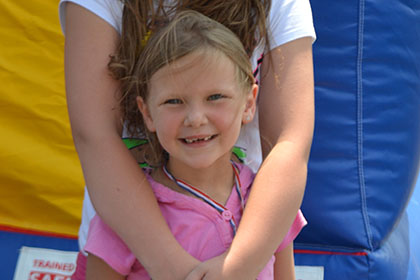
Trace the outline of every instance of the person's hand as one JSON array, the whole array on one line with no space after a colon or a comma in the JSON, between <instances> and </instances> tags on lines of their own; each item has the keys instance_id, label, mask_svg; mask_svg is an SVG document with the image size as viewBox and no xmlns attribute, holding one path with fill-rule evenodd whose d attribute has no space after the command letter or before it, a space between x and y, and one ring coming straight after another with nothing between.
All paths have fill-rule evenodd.
<instances>
[{"instance_id":1,"label":"person's hand","mask_svg":"<svg viewBox=\"0 0 420 280\"><path fill-rule=\"evenodd\" d=\"M227 278L223 278L223 270L225 262L226 253L211 259L207 261L201 263L192 270L189 274L185 280L199 280L204 279L208 280L213 279L229 279Z\"/></svg>"},{"instance_id":2,"label":"person's hand","mask_svg":"<svg viewBox=\"0 0 420 280\"><path fill-rule=\"evenodd\" d=\"M147 270L152 279L161 280L181 280L185 279L190 273L192 271L202 263L184 251L181 251L181 253L169 260L164 261L158 265L155 264L150 270ZM199 278L191 278L194 279L201 279ZM163 266L166 269L162 269Z\"/></svg>"},{"instance_id":3,"label":"person's hand","mask_svg":"<svg viewBox=\"0 0 420 280\"><path fill-rule=\"evenodd\" d=\"M228 261L227 256L227 251L225 253L219 256L215 257L200 264L193 269L186 278L185 280L234 280L239 279L248 280L246 279L252 280L256 279L256 275L255 277L252 272L250 274L246 268L234 265L233 263Z\"/></svg>"}]
</instances>

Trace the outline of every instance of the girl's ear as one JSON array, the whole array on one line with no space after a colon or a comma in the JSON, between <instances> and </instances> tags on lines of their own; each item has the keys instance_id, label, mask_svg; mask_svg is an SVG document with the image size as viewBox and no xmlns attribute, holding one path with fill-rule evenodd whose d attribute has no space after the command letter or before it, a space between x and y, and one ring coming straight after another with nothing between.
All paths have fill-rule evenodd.
<instances>
[{"instance_id":1,"label":"girl's ear","mask_svg":"<svg viewBox=\"0 0 420 280\"><path fill-rule=\"evenodd\" d=\"M255 114L256 108L256 103L258 92L258 85L254 84L248 94L247 93L245 108L243 115L242 123L245 124L250 123L253 119Z\"/></svg>"},{"instance_id":2,"label":"girl's ear","mask_svg":"<svg viewBox=\"0 0 420 280\"><path fill-rule=\"evenodd\" d=\"M150 132L155 132L156 130L153 121L152 116L151 118L150 112L145 101L144 101L142 97L138 96L136 98L138 108L142 114L144 122L147 128Z\"/></svg>"}]
</instances>

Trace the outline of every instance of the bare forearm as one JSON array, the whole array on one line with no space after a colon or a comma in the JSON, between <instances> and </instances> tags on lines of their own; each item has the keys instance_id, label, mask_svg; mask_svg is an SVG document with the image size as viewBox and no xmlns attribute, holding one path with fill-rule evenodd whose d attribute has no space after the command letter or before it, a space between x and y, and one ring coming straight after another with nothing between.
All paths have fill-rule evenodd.
<instances>
[{"instance_id":1,"label":"bare forearm","mask_svg":"<svg viewBox=\"0 0 420 280\"><path fill-rule=\"evenodd\" d=\"M94 280L98 279L105 280L124 280L125 278L124 276L119 274L100 258L93 255L89 254L87 258L86 271L86 280Z\"/></svg>"},{"instance_id":2,"label":"bare forearm","mask_svg":"<svg viewBox=\"0 0 420 280\"><path fill-rule=\"evenodd\" d=\"M244 273L244 279L255 279L259 272L266 264L287 233L295 217L301 203L304 191L306 180L307 165L305 160L299 160L293 147L294 144L285 142L276 145L261 167L254 182L252 193L249 199L239 228L226 259L227 265L232 265L233 269L241 267L246 267L250 269Z\"/></svg>"},{"instance_id":3,"label":"bare forearm","mask_svg":"<svg viewBox=\"0 0 420 280\"><path fill-rule=\"evenodd\" d=\"M182 279L194 266L197 262L182 249L171 233L158 207L156 200L145 176L131 155L118 137L108 137L106 141L94 141L94 143L85 142L76 144L80 156L89 193L98 213L104 220L126 243L154 279ZM192 264L188 268L188 263ZM162 271L162 267L167 268Z\"/></svg>"},{"instance_id":4,"label":"bare forearm","mask_svg":"<svg viewBox=\"0 0 420 280\"><path fill-rule=\"evenodd\" d=\"M293 243L291 243L285 248L281 251L276 253L275 255L274 272L274 280L294 280L295 278L294 256L293 249Z\"/></svg>"},{"instance_id":5,"label":"bare forearm","mask_svg":"<svg viewBox=\"0 0 420 280\"><path fill-rule=\"evenodd\" d=\"M263 62L259 104L260 108L260 130L263 155L267 155L255 179L251 193L238 231L226 260L233 262L242 262L243 267L252 268L251 275L259 272L267 262L288 231L296 215L302 200L305 188L307 175L307 165L312 139L314 119L313 80L311 42L310 38L303 38L291 42L272 50L267 63Z\"/></svg>"},{"instance_id":6,"label":"bare forearm","mask_svg":"<svg viewBox=\"0 0 420 280\"><path fill-rule=\"evenodd\" d=\"M273 149L261 167L254 181L253 187L237 232L230 248L227 253L203 263L189 275L188 280L205 279L233 279L254 280L266 265L286 235L296 216L303 196L306 181L307 163L306 157L296 156L302 152L291 142L279 142Z\"/></svg>"},{"instance_id":7,"label":"bare forearm","mask_svg":"<svg viewBox=\"0 0 420 280\"><path fill-rule=\"evenodd\" d=\"M74 141L80 158L89 193L96 209L101 217L124 241L145 267L154 279L182 279L198 262L185 252L176 241L163 218L151 189L144 175L131 154L120 139L121 131L121 118L119 110L118 93L119 83L111 77L108 69L109 55L114 54L119 37L115 29L99 17L72 2L66 4L66 21L65 66L67 100Z\"/></svg>"}]
</instances>

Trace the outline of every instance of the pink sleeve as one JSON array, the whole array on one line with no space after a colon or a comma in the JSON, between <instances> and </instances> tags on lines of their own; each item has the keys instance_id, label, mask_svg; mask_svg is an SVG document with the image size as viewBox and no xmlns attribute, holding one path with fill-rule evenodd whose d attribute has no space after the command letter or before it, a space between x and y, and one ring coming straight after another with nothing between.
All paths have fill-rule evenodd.
<instances>
[{"instance_id":1,"label":"pink sleeve","mask_svg":"<svg viewBox=\"0 0 420 280\"><path fill-rule=\"evenodd\" d=\"M276 251L276 253L282 250L290 244L297 236L300 232L303 227L307 224L307 222L302 213L301 210L299 210L293 223L287 234L281 243Z\"/></svg>"},{"instance_id":2,"label":"pink sleeve","mask_svg":"<svg viewBox=\"0 0 420 280\"><path fill-rule=\"evenodd\" d=\"M114 231L110 228L96 215L92 220L90 224L87 241L84 249L89 253L94 255L100 258L108 264L113 269L121 275L128 275L136 259L135 257L124 243Z\"/></svg>"}]
</instances>

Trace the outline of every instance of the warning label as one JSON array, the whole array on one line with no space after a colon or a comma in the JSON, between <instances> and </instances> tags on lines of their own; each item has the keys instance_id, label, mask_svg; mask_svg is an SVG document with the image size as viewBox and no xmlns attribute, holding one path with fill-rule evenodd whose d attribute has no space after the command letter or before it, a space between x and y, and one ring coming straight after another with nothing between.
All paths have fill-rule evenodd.
<instances>
[{"instance_id":1,"label":"warning label","mask_svg":"<svg viewBox=\"0 0 420 280\"><path fill-rule=\"evenodd\" d=\"M320 266L295 266L295 270L296 280L323 280L324 278L324 267Z\"/></svg>"},{"instance_id":2,"label":"warning label","mask_svg":"<svg viewBox=\"0 0 420 280\"><path fill-rule=\"evenodd\" d=\"M57 274L42 272L31 271L30 274L29 279L27 280L70 280L71 278L71 276L69 276Z\"/></svg>"},{"instance_id":3,"label":"warning label","mask_svg":"<svg viewBox=\"0 0 420 280\"><path fill-rule=\"evenodd\" d=\"M76 264L77 252L71 252L40 248L22 247L20 253L13 280L70 280L71 276L75 270Z\"/></svg>"}]
</instances>

